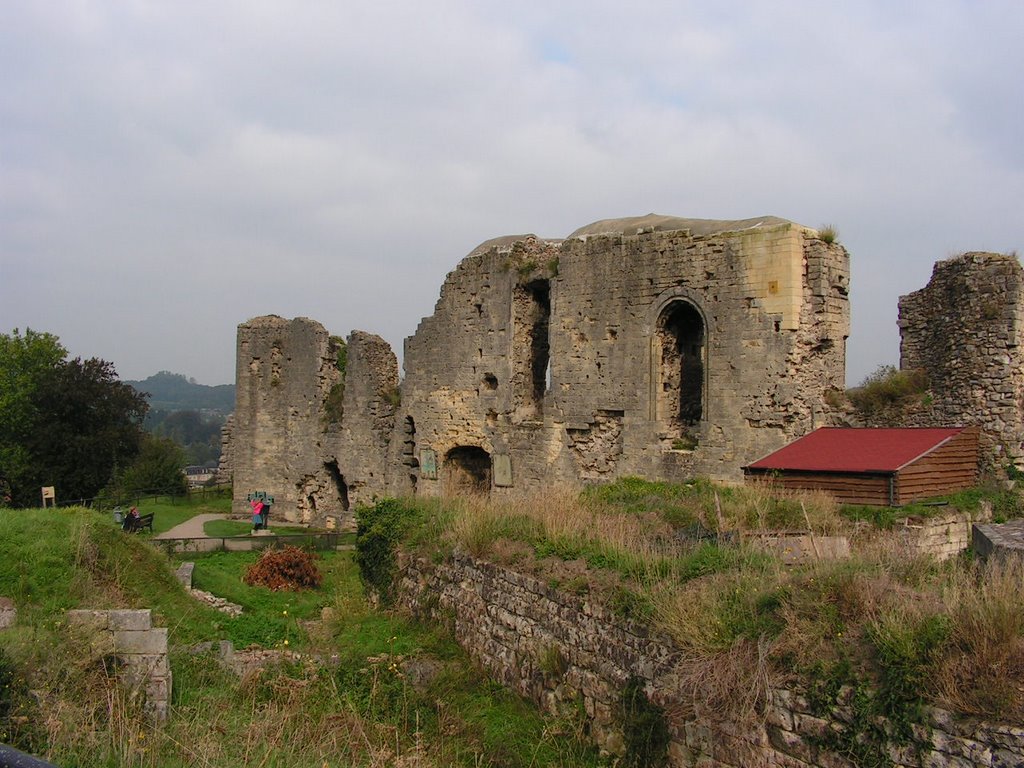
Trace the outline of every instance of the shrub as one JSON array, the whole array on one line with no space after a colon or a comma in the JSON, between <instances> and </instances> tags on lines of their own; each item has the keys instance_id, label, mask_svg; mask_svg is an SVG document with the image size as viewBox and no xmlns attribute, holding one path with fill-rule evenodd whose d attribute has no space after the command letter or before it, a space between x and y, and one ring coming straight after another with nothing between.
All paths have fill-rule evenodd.
<instances>
[{"instance_id":1,"label":"shrub","mask_svg":"<svg viewBox=\"0 0 1024 768\"><path fill-rule=\"evenodd\" d=\"M826 224L819 229L818 232L820 239L827 244L832 244L838 242L838 230L833 224Z\"/></svg>"},{"instance_id":2,"label":"shrub","mask_svg":"<svg viewBox=\"0 0 1024 768\"><path fill-rule=\"evenodd\" d=\"M921 710L928 684L935 673L944 648L950 637L950 625L948 617L942 614L914 615L905 610L895 609L886 612L868 626L868 636L875 648L881 674L881 683L877 694L878 704L883 714L889 718L897 736L906 739L910 737L910 723L921 721Z\"/></svg>"},{"instance_id":3,"label":"shrub","mask_svg":"<svg viewBox=\"0 0 1024 768\"><path fill-rule=\"evenodd\" d=\"M315 561L320 557L313 552L306 552L294 546L287 546L280 549L273 549L263 552L259 560L247 569L243 581L251 586L262 585L274 590L286 590L297 591L303 589L317 589L322 581L322 575Z\"/></svg>"},{"instance_id":4,"label":"shrub","mask_svg":"<svg viewBox=\"0 0 1024 768\"><path fill-rule=\"evenodd\" d=\"M870 420L893 408L902 408L914 403L923 401L929 387L929 383L924 372L919 370L898 370L892 365L883 365L862 381L859 386L847 391L847 397L862 417Z\"/></svg>"},{"instance_id":5,"label":"shrub","mask_svg":"<svg viewBox=\"0 0 1024 768\"><path fill-rule=\"evenodd\" d=\"M355 560L364 584L375 591L382 603L387 604L391 600L396 566L395 549L414 522L419 521L422 516L417 508L398 499L385 499L370 507L361 507L356 511L357 525Z\"/></svg>"}]
</instances>

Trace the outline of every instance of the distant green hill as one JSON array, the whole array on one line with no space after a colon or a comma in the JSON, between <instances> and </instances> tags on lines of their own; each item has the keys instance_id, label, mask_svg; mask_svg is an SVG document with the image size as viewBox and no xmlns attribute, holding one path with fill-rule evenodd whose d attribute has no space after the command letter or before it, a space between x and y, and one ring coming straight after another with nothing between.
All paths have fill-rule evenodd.
<instances>
[{"instance_id":1,"label":"distant green hill","mask_svg":"<svg viewBox=\"0 0 1024 768\"><path fill-rule=\"evenodd\" d=\"M138 391L149 394L149 403L152 410L169 411L191 410L202 411L212 411L224 416L233 412L235 403L235 385L231 384L211 386L199 384L183 375L166 371L162 371L142 381L124 381Z\"/></svg>"}]
</instances>

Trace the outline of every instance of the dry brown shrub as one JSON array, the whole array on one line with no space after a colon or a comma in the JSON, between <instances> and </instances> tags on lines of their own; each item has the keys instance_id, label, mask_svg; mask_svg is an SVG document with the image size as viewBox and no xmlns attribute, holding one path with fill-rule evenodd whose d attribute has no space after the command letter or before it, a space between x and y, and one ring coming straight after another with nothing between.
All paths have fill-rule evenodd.
<instances>
[{"instance_id":1,"label":"dry brown shrub","mask_svg":"<svg viewBox=\"0 0 1024 768\"><path fill-rule=\"evenodd\" d=\"M672 714L688 720L700 718L738 723L750 723L763 718L769 691L780 683L780 676L771 665L772 642L764 638L754 640L740 638L728 649L708 656L683 654L674 670L680 697L671 708Z\"/></svg>"},{"instance_id":2,"label":"dry brown shrub","mask_svg":"<svg viewBox=\"0 0 1024 768\"><path fill-rule=\"evenodd\" d=\"M257 562L250 566L243 577L243 581L251 586L262 585L274 590L287 590L294 591L319 588L322 581L322 575L316 564L319 556L311 552L306 552L294 546L287 546L280 549L272 549L264 551Z\"/></svg>"}]
</instances>

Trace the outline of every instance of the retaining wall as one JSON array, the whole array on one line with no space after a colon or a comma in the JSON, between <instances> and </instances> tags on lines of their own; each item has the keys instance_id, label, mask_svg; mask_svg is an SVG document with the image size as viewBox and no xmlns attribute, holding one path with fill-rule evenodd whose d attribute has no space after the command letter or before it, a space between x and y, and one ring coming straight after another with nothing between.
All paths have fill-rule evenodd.
<instances>
[{"instance_id":1,"label":"retaining wall","mask_svg":"<svg viewBox=\"0 0 1024 768\"><path fill-rule=\"evenodd\" d=\"M669 764L678 768L763 768L770 766L826 768L855 765L840 755L815 747L815 739L828 730L841 729L848 714L839 706L828 720L815 715L807 700L795 691L772 690L764 724L743 725L684 715L694 710L677 681L679 654L668 639L651 633L647 628L619 619L599 604L552 589L537 579L458 553L441 565L405 558L400 561L399 601L417 614L452 623L457 640L496 679L551 711L580 699L592 724L591 732L600 747L611 754L621 754L625 744L616 712L622 690L633 675L644 679L649 700L664 708L670 733ZM1024 729L1015 725L986 723L957 717L943 710L931 709L926 727L918 730L919 748L889 747L894 766L902 768L1024 767Z\"/></svg>"}]
</instances>

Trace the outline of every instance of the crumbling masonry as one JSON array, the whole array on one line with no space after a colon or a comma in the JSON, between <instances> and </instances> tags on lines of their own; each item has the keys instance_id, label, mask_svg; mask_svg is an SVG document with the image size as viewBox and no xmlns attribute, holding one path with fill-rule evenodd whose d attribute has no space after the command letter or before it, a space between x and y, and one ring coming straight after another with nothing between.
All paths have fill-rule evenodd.
<instances>
[{"instance_id":1,"label":"crumbling masonry","mask_svg":"<svg viewBox=\"0 0 1024 768\"><path fill-rule=\"evenodd\" d=\"M387 494L499 493L554 484L579 484L631 475L679 481L698 473L724 479L740 478L740 467L826 421L825 391L843 388L848 317L849 256L841 245L825 242L815 231L772 216L731 222L652 216L596 222L559 241L521 235L488 241L470 253L446 279L434 311L406 341L401 386L394 354L381 338L356 331L347 340L347 359L339 360L340 342L313 320L260 317L238 326L237 408L232 429L235 505L242 512L247 492L264 490L275 495L274 516L346 526L351 506Z\"/></svg>"},{"instance_id":2,"label":"crumbling masonry","mask_svg":"<svg viewBox=\"0 0 1024 768\"><path fill-rule=\"evenodd\" d=\"M899 299L899 322L901 337L901 368L923 370L927 375L931 400L905 416L906 425L925 426L969 425L981 427L982 462L1003 464L1022 463L1024 435L1024 324L1024 270L1014 255L971 252L937 263L927 287Z\"/></svg>"}]
</instances>

